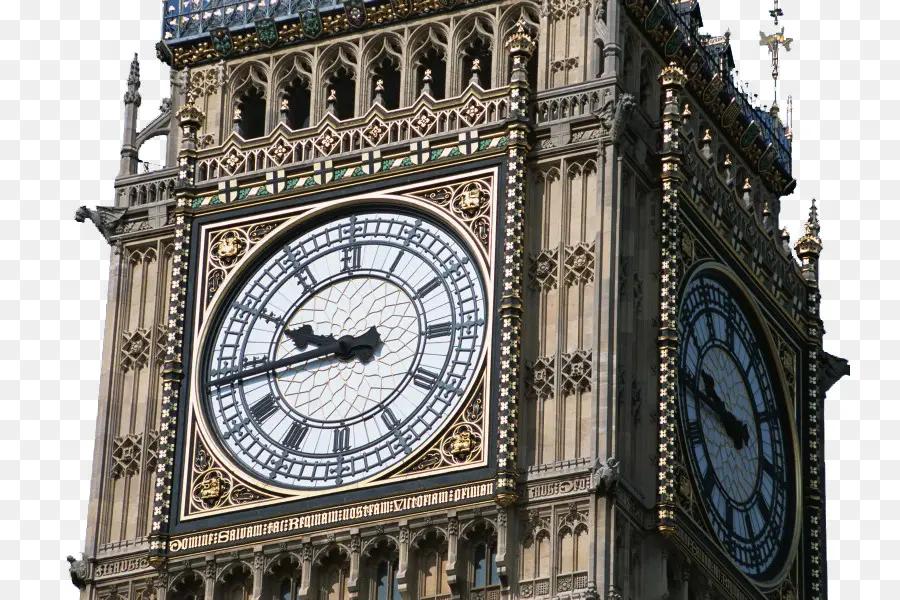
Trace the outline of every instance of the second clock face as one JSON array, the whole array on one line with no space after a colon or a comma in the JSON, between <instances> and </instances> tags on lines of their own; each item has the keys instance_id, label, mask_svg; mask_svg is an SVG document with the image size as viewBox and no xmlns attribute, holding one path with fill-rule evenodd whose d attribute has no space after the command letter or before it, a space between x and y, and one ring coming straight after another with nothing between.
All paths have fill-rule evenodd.
<instances>
[{"instance_id":1,"label":"second clock face","mask_svg":"<svg viewBox=\"0 0 900 600\"><path fill-rule=\"evenodd\" d=\"M466 246L447 229L433 221L406 213L382 211L346 215L308 230L282 246L244 277L221 310L217 325L207 337L203 392L208 416L222 444L239 464L265 481L296 489L325 489L357 483L400 463L446 425L475 383L483 362L487 321L484 283L478 266Z\"/></svg>"},{"instance_id":2,"label":"second clock face","mask_svg":"<svg viewBox=\"0 0 900 600\"><path fill-rule=\"evenodd\" d=\"M776 393L763 349L747 315L724 277L702 274L688 282L680 305L679 330L681 341L679 377L681 421L685 431L689 460L712 528L737 565L751 577L764 580L780 568L791 539L793 467L782 398Z\"/></svg>"}]
</instances>

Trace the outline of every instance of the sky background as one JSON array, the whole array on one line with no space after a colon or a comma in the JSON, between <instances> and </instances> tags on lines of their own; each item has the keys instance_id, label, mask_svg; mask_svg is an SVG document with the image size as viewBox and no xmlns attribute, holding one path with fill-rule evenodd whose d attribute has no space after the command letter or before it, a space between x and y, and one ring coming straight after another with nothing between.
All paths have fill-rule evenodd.
<instances>
[{"instance_id":1,"label":"sky background","mask_svg":"<svg viewBox=\"0 0 900 600\"><path fill-rule=\"evenodd\" d=\"M154 46L160 34L160 3L150 0L96 3L46 0L4 3L4 18L0 23L0 379L0 581L6 597L78 598L66 571L65 556L82 550L91 471L110 250L93 227L72 221L77 206L112 205L122 132L122 100L131 57L136 51L142 59L141 125L155 117L160 100L169 94L168 69L156 60ZM783 200L782 223L797 240L813 197L818 198L824 248L821 265L822 314L827 330L825 350L850 359L852 375L834 387L825 404L829 573L831 598L895 598L900 554L900 408L896 386L900 378L900 264L898 260L900 99L899 4L886 1L783 0L785 34L795 40L792 51L782 57L780 92L782 111L788 94L794 101L794 175L799 183L796 192ZM769 2L701 1L706 32L719 35L729 28L740 76L765 105L773 99L769 57L759 43L759 31L773 32ZM160 150L149 148L145 158L159 157Z\"/></svg>"}]
</instances>

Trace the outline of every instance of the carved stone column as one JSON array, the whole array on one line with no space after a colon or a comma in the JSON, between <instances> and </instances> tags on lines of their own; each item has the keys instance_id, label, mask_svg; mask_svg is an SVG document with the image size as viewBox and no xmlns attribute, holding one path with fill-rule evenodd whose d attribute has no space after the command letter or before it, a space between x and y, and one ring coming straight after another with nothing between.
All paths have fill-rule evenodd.
<instances>
[{"instance_id":1,"label":"carved stone column","mask_svg":"<svg viewBox=\"0 0 900 600\"><path fill-rule=\"evenodd\" d=\"M402 600L412 600L412 596L409 589L410 582L408 578L410 535L410 531L406 521L404 520L400 522L398 557L398 569L397 573L398 589Z\"/></svg>"},{"instance_id":2,"label":"carved stone column","mask_svg":"<svg viewBox=\"0 0 900 600\"><path fill-rule=\"evenodd\" d=\"M263 591L264 575L264 569L265 561L261 545L255 548L253 563L253 583L252 600L261 600Z\"/></svg>"},{"instance_id":3,"label":"carved stone column","mask_svg":"<svg viewBox=\"0 0 900 600\"><path fill-rule=\"evenodd\" d=\"M312 565L313 547L311 543L307 542L303 544L301 552L301 578L300 587L298 591L298 600L307 600L309 597L312 574Z\"/></svg>"},{"instance_id":4,"label":"carved stone column","mask_svg":"<svg viewBox=\"0 0 900 600\"><path fill-rule=\"evenodd\" d=\"M447 531L448 535L447 567L446 569L447 581L451 591L451 597L455 599L461 597L461 582L458 576L458 565L457 567L458 556L459 522L454 510L450 515Z\"/></svg>"},{"instance_id":5,"label":"carved stone column","mask_svg":"<svg viewBox=\"0 0 900 600\"><path fill-rule=\"evenodd\" d=\"M214 557L208 556L205 563L204 578L204 600L214 600L216 577L216 565Z\"/></svg>"},{"instance_id":6,"label":"carved stone column","mask_svg":"<svg viewBox=\"0 0 900 600\"><path fill-rule=\"evenodd\" d=\"M154 579L154 585L156 589L157 600L166 600L168 585L168 575L166 572L160 571Z\"/></svg>"},{"instance_id":7,"label":"carved stone column","mask_svg":"<svg viewBox=\"0 0 900 600\"><path fill-rule=\"evenodd\" d=\"M359 597L360 556L361 552L361 540L358 529L351 530L350 549L350 562L349 583L348 588L351 600L354 600Z\"/></svg>"}]
</instances>

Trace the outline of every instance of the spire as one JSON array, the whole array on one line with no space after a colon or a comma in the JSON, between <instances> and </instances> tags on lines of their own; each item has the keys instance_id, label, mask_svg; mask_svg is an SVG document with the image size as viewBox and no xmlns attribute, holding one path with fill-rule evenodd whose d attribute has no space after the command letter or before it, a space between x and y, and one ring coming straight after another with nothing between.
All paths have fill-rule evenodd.
<instances>
[{"instance_id":1,"label":"spire","mask_svg":"<svg viewBox=\"0 0 900 600\"><path fill-rule=\"evenodd\" d=\"M124 99L124 104L135 104L140 107L141 97L138 91L141 85L140 76L140 65L137 52L135 54L130 66L130 70L127 82L127 88Z\"/></svg>"},{"instance_id":2,"label":"spire","mask_svg":"<svg viewBox=\"0 0 900 600\"><path fill-rule=\"evenodd\" d=\"M767 47L771 58L772 70L771 74L774 82L774 97L773 104L777 104L778 79L780 72L780 49L783 47L785 51L790 51L793 38L785 38L785 29L783 25L780 32L776 32L768 35L760 30L760 46ZM774 22L777 28L779 22L779 17L784 15L783 10L779 6L779 0L774 0L774 8L768 13L774 18Z\"/></svg>"},{"instance_id":3,"label":"spire","mask_svg":"<svg viewBox=\"0 0 900 600\"><path fill-rule=\"evenodd\" d=\"M819 237L820 227L815 199L812 200L808 219L805 225L805 234L799 238L794 247L797 254L801 261L801 268L804 278L812 282L818 282L818 262L823 246L821 238Z\"/></svg>"},{"instance_id":4,"label":"spire","mask_svg":"<svg viewBox=\"0 0 900 600\"><path fill-rule=\"evenodd\" d=\"M140 65L138 56L136 52L131 63L124 96L124 103L123 142L120 154L120 168L119 175L122 176L136 173L138 165L138 153L137 140L138 128L137 124L138 118L138 110L141 104L141 97L139 90L141 85L140 76Z\"/></svg>"}]
</instances>

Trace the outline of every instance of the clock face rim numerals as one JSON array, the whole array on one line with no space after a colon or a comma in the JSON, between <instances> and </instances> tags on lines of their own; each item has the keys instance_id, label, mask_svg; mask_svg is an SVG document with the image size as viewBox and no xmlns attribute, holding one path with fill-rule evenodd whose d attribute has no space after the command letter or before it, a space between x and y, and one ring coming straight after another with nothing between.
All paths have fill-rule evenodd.
<instances>
[{"instance_id":1,"label":"clock face rim numerals","mask_svg":"<svg viewBox=\"0 0 900 600\"><path fill-rule=\"evenodd\" d=\"M738 568L753 580L765 582L780 578L796 540L797 505L795 444L788 407L765 334L748 297L730 275L717 268L701 268L687 281L679 304L678 411L689 469L702 504L705 520Z\"/></svg>"},{"instance_id":2,"label":"clock face rim numerals","mask_svg":"<svg viewBox=\"0 0 900 600\"><path fill-rule=\"evenodd\" d=\"M377 205L330 211L294 224L237 272L216 307L202 339L197 382L202 422L221 452L235 465L263 485L290 492L330 492L359 485L396 470L442 433L483 380L490 340L490 300L486 274L474 247L449 224L430 214L402 207ZM326 356L302 359L311 353Z\"/></svg>"}]
</instances>

